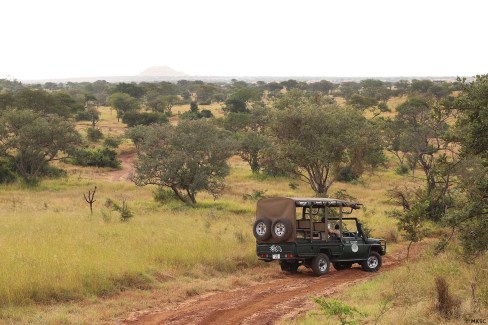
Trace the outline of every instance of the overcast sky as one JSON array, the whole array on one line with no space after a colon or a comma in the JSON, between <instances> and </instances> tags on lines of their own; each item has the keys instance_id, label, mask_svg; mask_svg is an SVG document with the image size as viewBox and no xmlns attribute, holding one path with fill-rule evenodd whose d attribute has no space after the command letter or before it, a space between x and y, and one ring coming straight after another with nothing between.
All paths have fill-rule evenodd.
<instances>
[{"instance_id":1,"label":"overcast sky","mask_svg":"<svg viewBox=\"0 0 488 325\"><path fill-rule=\"evenodd\" d=\"M488 2L481 0L446 1L420 0L399 1L391 0L289 1L279 0L181 0L159 1L139 0L135 1L95 0L4 0L1 5L1 17L0 78L29 79L135 75L150 66L164 65L194 76L449 76L469 76L488 73L488 52L486 16L488 12Z\"/></svg>"}]
</instances>

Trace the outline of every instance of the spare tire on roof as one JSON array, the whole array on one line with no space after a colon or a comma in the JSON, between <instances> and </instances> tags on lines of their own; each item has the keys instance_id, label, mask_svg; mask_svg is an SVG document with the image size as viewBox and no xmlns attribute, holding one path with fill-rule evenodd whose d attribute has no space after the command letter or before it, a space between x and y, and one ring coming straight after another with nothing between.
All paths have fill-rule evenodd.
<instances>
[{"instance_id":1,"label":"spare tire on roof","mask_svg":"<svg viewBox=\"0 0 488 325\"><path fill-rule=\"evenodd\" d=\"M278 220L274 221L271 227L271 233L274 240L278 242L283 242L287 240L290 236L292 232L292 225L290 221L286 219L276 219Z\"/></svg>"},{"instance_id":2,"label":"spare tire on roof","mask_svg":"<svg viewBox=\"0 0 488 325\"><path fill-rule=\"evenodd\" d=\"M269 219L265 218L260 218L255 221L253 228L253 233L256 239L260 241L264 241L270 238L271 236L271 222Z\"/></svg>"}]
</instances>

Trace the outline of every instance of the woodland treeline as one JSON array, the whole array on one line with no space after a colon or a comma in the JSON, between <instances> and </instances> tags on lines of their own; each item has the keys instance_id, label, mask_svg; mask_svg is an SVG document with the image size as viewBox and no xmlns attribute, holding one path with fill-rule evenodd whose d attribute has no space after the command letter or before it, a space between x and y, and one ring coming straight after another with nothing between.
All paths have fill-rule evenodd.
<instances>
[{"instance_id":1,"label":"woodland treeline","mask_svg":"<svg viewBox=\"0 0 488 325\"><path fill-rule=\"evenodd\" d=\"M130 126L125 136L134 142L138 155L133 180L139 186L152 184L166 189L186 204L196 205L198 192L206 191L217 197L222 193L229 170L228 159L236 154L248 163L252 172L305 181L318 196L328 196L330 188L336 181L355 182L364 173L394 165L396 173L421 180L421 186L390 189L389 194L402 208L392 213L411 242L420 241L426 234L425 222L435 222L451 232L437 247L441 251L452 235L459 232L466 255L479 255L487 250L488 236L488 75L482 75L469 82L461 78L454 82L436 82L428 80L404 80L392 83L373 79L335 84L328 81L310 82L289 81L249 83L237 80L227 83L209 83L198 81L124 83L112 84L107 82L25 85L16 81L0 80L0 183L20 181L35 186L42 178L62 176L63 171L49 164L55 160L86 166L119 167L116 149L122 138L105 137L97 127L101 106L109 106L114 109L120 122ZM82 136L75 128L76 121L86 121L90 126ZM174 105L189 105L190 109L182 114L172 112ZM215 105L222 107L223 116L214 117ZM392 97L401 99L396 107L387 104Z\"/></svg>"}]
</instances>

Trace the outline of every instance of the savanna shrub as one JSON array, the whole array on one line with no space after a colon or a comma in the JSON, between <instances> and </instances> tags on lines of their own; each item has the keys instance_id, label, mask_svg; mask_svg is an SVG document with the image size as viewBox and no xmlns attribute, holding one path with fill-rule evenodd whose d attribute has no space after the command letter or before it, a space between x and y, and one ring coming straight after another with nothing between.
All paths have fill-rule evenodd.
<instances>
[{"instance_id":1,"label":"savanna shrub","mask_svg":"<svg viewBox=\"0 0 488 325\"><path fill-rule=\"evenodd\" d=\"M120 168L120 162L117 158L117 154L115 150L111 148L105 147L93 149L82 149L77 151L73 157L70 162L76 165L84 166L105 167Z\"/></svg>"},{"instance_id":2,"label":"savanna shrub","mask_svg":"<svg viewBox=\"0 0 488 325\"><path fill-rule=\"evenodd\" d=\"M81 112L76 113L75 117L76 121L92 121L93 115L94 114L88 111L79 111Z\"/></svg>"},{"instance_id":3,"label":"savanna shrub","mask_svg":"<svg viewBox=\"0 0 488 325\"><path fill-rule=\"evenodd\" d=\"M166 115L162 113L154 112L145 112L141 113L137 112L128 112L124 114L122 119L123 123L125 123L130 127L138 125L143 125L160 124L167 123L168 119Z\"/></svg>"},{"instance_id":4,"label":"savanna shrub","mask_svg":"<svg viewBox=\"0 0 488 325\"><path fill-rule=\"evenodd\" d=\"M87 127L87 139L92 142L96 142L102 139L103 137L103 133L98 129L93 127L89 127L88 129Z\"/></svg>"},{"instance_id":5,"label":"savanna shrub","mask_svg":"<svg viewBox=\"0 0 488 325\"><path fill-rule=\"evenodd\" d=\"M160 186L153 191L153 197L156 202L163 203L173 200L177 200L178 199L173 191L169 189L165 189L164 187Z\"/></svg>"},{"instance_id":6,"label":"savanna shrub","mask_svg":"<svg viewBox=\"0 0 488 325\"><path fill-rule=\"evenodd\" d=\"M338 174L336 180L342 182L352 182L358 180L360 176L361 175L355 172L350 168L343 168L345 169L341 169Z\"/></svg>"},{"instance_id":7,"label":"savanna shrub","mask_svg":"<svg viewBox=\"0 0 488 325\"><path fill-rule=\"evenodd\" d=\"M12 165L12 164L5 160L1 159L0 162L0 184L4 184L11 183L15 181L17 177L14 171L15 169Z\"/></svg>"},{"instance_id":8,"label":"savanna shrub","mask_svg":"<svg viewBox=\"0 0 488 325\"><path fill-rule=\"evenodd\" d=\"M105 147L112 148L118 148L118 147L121 143L122 142L120 138L114 137L106 137L104 140L103 144Z\"/></svg>"}]
</instances>

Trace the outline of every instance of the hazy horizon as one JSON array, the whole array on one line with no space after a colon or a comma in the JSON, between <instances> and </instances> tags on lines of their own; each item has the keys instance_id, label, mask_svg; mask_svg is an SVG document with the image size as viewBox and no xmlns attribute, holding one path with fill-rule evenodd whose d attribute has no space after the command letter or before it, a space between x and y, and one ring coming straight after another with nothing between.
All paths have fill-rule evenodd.
<instances>
[{"instance_id":1,"label":"hazy horizon","mask_svg":"<svg viewBox=\"0 0 488 325\"><path fill-rule=\"evenodd\" d=\"M296 76L353 78L368 77L430 77L461 76L468 77L488 72L488 47L484 42L484 17L488 5L479 1L469 0L462 3L451 1L435 3L416 0L403 3L384 1L367 2L352 0L331 3L312 1L300 3L289 1L206 1L182 0L177 3L142 0L135 5L128 1L71 1L47 0L42 2L27 0L22 2L6 2L3 9L6 14L0 25L6 31L3 35L5 47L0 60L0 78L25 80L68 79L113 76L134 76L150 66L167 66L191 76L248 77L270 76L275 77L292 77Z\"/></svg>"}]
</instances>

